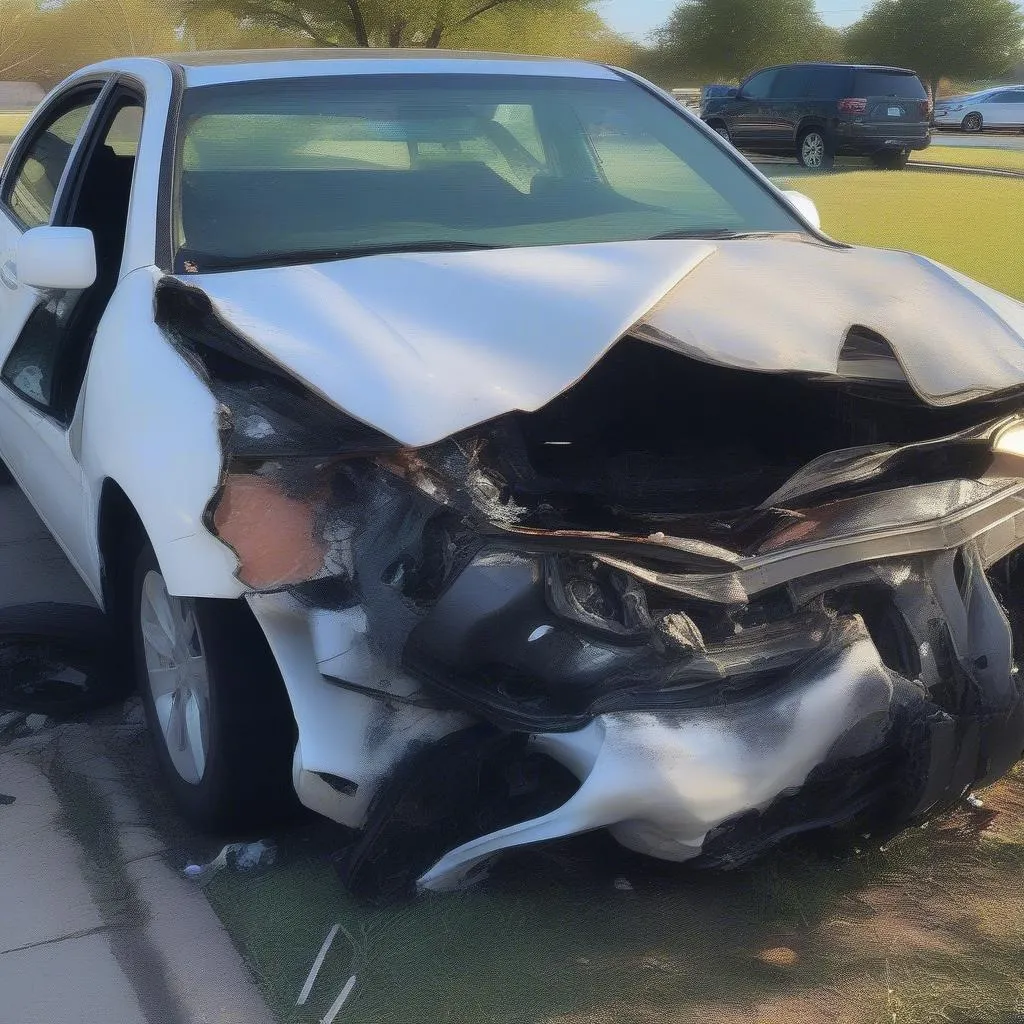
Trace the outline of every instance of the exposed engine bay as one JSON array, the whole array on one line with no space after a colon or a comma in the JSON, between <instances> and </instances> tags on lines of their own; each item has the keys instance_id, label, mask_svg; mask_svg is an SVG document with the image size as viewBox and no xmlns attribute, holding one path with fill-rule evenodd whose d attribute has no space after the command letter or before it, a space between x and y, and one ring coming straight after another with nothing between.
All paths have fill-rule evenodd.
<instances>
[{"instance_id":1,"label":"exposed engine bay","mask_svg":"<svg viewBox=\"0 0 1024 1024\"><path fill-rule=\"evenodd\" d=\"M1024 631L1024 391L1011 388L926 402L886 338L866 325L848 330L834 371L758 369L698 358L647 321L612 345L574 385L532 411L505 412L431 443L411 446L338 410L249 342L199 289L168 279L157 293L158 323L219 399L225 472L207 510L207 527L234 551L253 609L307 621L322 678L373 705L363 737L364 778L322 774L324 784L355 802L347 823L359 831L341 869L354 889L449 888L471 881L500 850L606 827L624 847L671 861L734 867L799 831L846 827L896 831L1004 774L1024 753L1024 710L1019 670Z\"/></svg>"}]
</instances>

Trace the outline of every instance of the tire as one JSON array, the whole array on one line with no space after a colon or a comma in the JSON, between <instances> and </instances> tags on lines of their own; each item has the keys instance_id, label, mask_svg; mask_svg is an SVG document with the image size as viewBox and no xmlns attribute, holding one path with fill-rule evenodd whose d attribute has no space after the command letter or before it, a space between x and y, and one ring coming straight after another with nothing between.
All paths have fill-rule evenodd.
<instances>
[{"instance_id":1,"label":"tire","mask_svg":"<svg viewBox=\"0 0 1024 1024\"><path fill-rule=\"evenodd\" d=\"M887 149L873 154L871 158L876 167L887 170L902 170L907 166L910 154L908 150Z\"/></svg>"},{"instance_id":2,"label":"tire","mask_svg":"<svg viewBox=\"0 0 1024 1024\"><path fill-rule=\"evenodd\" d=\"M971 112L962 119L961 126L962 131L970 133L980 133L983 129L984 125L982 115L976 112Z\"/></svg>"},{"instance_id":3,"label":"tire","mask_svg":"<svg viewBox=\"0 0 1024 1024\"><path fill-rule=\"evenodd\" d=\"M732 143L731 135L728 128L724 122L715 122L708 125L714 131L727 142Z\"/></svg>"},{"instance_id":4,"label":"tire","mask_svg":"<svg viewBox=\"0 0 1024 1024\"><path fill-rule=\"evenodd\" d=\"M802 132L798 139L796 153L799 164L809 170L819 171L830 169L834 162L826 136L823 130L816 128L809 128Z\"/></svg>"},{"instance_id":5,"label":"tire","mask_svg":"<svg viewBox=\"0 0 1024 1024\"><path fill-rule=\"evenodd\" d=\"M172 598L168 595L153 549L147 541L134 564L132 610L136 673L162 774L179 809L192 824L209 832L246 831L276 825L292 816L298 806L290 774L297 733L286 691L267 643L249 608L241 601Z\"/></svg>"}]
</instances>

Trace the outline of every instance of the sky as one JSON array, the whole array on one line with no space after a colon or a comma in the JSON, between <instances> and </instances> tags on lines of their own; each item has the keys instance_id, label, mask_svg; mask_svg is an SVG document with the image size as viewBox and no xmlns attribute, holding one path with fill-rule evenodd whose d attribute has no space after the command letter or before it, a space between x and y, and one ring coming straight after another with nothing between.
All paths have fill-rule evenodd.
<instances>
[{"instance_id":1,"label":"sky","mask_svg":"<svg viewBox=\"0 0 1024 1024\"><path fill-rule=\"evenodd\" d=\"M649 31L664 23L679 0L600 0L598 7L608 23L615 29L643 39ZM869 0L817 0L818 11L825 22L837 26L843 26L854 22L870 5Z\"/></svg>"}]
</instances>

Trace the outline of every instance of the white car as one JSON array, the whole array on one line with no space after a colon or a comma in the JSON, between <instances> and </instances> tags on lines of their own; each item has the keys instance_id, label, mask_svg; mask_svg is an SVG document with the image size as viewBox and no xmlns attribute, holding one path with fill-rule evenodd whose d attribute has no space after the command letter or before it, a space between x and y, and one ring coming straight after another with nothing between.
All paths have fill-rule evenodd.
<instances>
[{"instance_id":1,"label":"white car","mask_svg":"<svg viewBox=\"0 0 1024 1024\"><path fill-rule=\"evenodd\" d=\"M900 827L1008 770L1024 749L1024 710L1017 664L1024 582L1024 305L921 257L845 246L821 235L809 200L784 194L669 96L628 73L586 63L477 55L317 51L113 60L76 73L49 95L10 151L0 185L0 454L97 599L134 643L136 673L169 785L183 808L200 825L250 827L299 802L348 828L341 872L353 889L444 888L467 882L497 851L603 827L625 846L671 861L733 865L801 830Z\"/></svg>"},{"instance_id":2,"label":"white car","mask_svg":"<svg viewBox=\"0 0 1024 1024\"><path fill-rule=\"evenodd\" d=\"M990 89L963 97L954 97L936 102L933 114L933 121L936 127L958 128L966 132L976 133L989 129L1024 129L1024 84Z\"/></svg>"}]
</instances>

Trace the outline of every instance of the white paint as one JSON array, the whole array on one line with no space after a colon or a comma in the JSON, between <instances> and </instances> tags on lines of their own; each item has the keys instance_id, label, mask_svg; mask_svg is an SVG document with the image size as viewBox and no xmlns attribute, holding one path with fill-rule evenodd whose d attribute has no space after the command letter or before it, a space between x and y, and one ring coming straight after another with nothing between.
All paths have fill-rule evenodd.
<instances>
[{"instance_id":1,"label":"white paint","mask_svg":"<svg viewBox=\"0 0 1024 1024\"><path fill-rule=\"evenodd\" d=\"M46 225L28 230L19 239L17 249L17 275L20 282L29 287L43 289L84 290L94 283L97 271L95 244L91 230L74 227L54 227Z\"/></svg>"},{"instance_id":2,"label":"white paint","mask_svg":"<svg viewBox=\"0 0 1024 1024\"><path fill-rule=\"evenodd\" d=\"M812 199L799 191L791 190L784 190L783 194L800 217L813 228L817 230L821 230L821 221L819 212L816 205Z\"/></svg>"},{"instance_id":3,"label":"white paint","mask_svg":"<svg viewBox=\"0 0 1024 1024\"><path fill-rule=\"evenodd\" d=\"M326 1015L321 1019L321 1024L333 1024L344 1005L354 988L356 983L356 976L351 976Z\"/></svg>"},{"instance_id":4,"label":"white paint","mask_svg":"<svg viewBox=\"0 0 1024 1024\"><path fill-rule=\"evenodd\" d=\"M335 924L330 930L321 947L298 997L296 1005L300 1006L305 1005L328 952L340 929L340 924Z\"/></svg>"},{"instance_id":5,"label":"white paint","mask_svg":"<svg viewBox=\"0 0 1024 1024\"><path fill-rule=\"evenodd\" d=\"M461 887L488 858L501 850L607 827L618 842L633 850L670 861L686 861L699 855L707 833L728 819L746 811L765 808L783 792L800 786L838 740L858 723L888 709L892 693L891 681L872 642L864 637L849 647L829 670L760 700L675 714L621 714L601 716L577 733L538 735L533 744L575 773L583 785L568 802L554 812L469 842L447 854L418 881L420 889L443 890Z\"/></svg>"},{"instance_id":6,"label":"white paint","mask_svg":"<svg viewBox=\"0 0 1024 1024\"><path fill-rule=\"evenodd\" d=\"M642 241L429 254L393 254L311 265L189 276L187 281L210 294L219 312L266 354L291 368L306 384L355 417L414 447L433 443L457 431L512 410L532 411L569 387L679 280L715 251L713 244L691 241Z\"/></svg>"}]
</instances>

